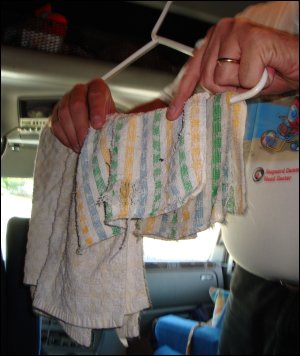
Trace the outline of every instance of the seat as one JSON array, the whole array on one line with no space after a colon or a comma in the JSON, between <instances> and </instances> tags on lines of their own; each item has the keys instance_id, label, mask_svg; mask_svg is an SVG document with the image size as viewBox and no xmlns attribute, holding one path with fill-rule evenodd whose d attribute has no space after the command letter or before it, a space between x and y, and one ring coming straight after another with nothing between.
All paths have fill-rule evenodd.
<instances>
[{"instance_id":1,"label":"seat","mask_svg":"<svg viewBox=\"0 0 300 356\"><path fill-rule=\"evenodd\" d=\"M2 248L1 250L1 355L7 355L7 325L7 310L6 299L7 301L6 294L6 279L5 266L2 253Z\"/></svg>"},{"instance_id":2,"label":"seat","mask_svg":"<svg viewBox=\"0 0 300 356\"><path fill-rule=\"evenodd\" d=\"M6 293L3 303L6 305L6 317L4 316L3 326L6 327L5 333L6 335L6 354L13 355L36 355L40 354L41 336L41 318L33 313L31 299L30 291L29 287L23 284L24 267L27 239L27 235L29 226L29 219L13 217L8 221L6 240L6 261L5 272L3 276L5 285Z\"/></svg>"},{"instance_id":3,"label":"seat","mask_svg":"<svg viewBox=\"0 0 300 356\"><path fill-rule=\"evenodd\" d=\"M207 326L200 326L198 322L193 320L174 315L167 315L158 319L155 328L155 336L157 343L157 347L153 355L170 355L168 354L181 355L191 354L198 355L216 355L217 353L220 334L220 329L215 327Z\"/></svg>"},{"instance_id":4,"label":"seat","mask_svg":"<svg viewBox=\"0 0 300 356\"><path fill-rule=\"evenodd\" d=\"M220 288L211 287L209 291L211 297L215 304L214 312L210 321L206 323L199 323L198 321L171 314L160 317L156 322L154 332L157 345L154 355L167 355L171 354L178 355L218 355L218 347L222 325L226 309L229 292Z\"/></svg>"}]
</instances>

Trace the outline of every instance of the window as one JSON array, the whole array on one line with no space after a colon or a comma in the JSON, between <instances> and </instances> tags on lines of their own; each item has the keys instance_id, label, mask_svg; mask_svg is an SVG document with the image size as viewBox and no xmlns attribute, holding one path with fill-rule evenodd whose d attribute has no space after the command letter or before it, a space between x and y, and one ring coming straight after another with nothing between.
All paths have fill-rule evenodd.
<instances>
[{"instance_id":1,"label":"window","mask_svg":"<svg viewBox=\"0 0 300 356\"><path fill-rule=\"evenodd\" d=\"M33 183L33 178L24 178L2 177L1 180L1 248L4 261L6 258L6 234L7 224L11 217L20 217L29 218L31 214L32 201Z\"/></svg>"},{"instance_id":2,"label":"window","mask_svg":"<svg viewBox=\"0 0 300 356\"><path fill-rule=\"evenodd\" d=\"M144 237L144 262L199 262L208 260L212 254L220 232L220 224L217 223L211 228L197 234L197 237L193 239L174 241L170 241L155 239L147 237Z\"/></svg>"},{"instance_id":3,"label":"window","mask_svg":"<svg viewBox=\"0 0 300 356\"><path fill-rule=\"evenodd\" d=\"M144 262L199 262L209 260L217 241L220 230L220 225L215 223L215 226L198 234L197 238L177 241L169 241L144 237ZM1 247L4 261L6 257L6 232L7 224L10 218L15 216L29 218L31 214L33 186L33 178L18 178L6 177L1 179Z\"/></svg>"}]
</instances>

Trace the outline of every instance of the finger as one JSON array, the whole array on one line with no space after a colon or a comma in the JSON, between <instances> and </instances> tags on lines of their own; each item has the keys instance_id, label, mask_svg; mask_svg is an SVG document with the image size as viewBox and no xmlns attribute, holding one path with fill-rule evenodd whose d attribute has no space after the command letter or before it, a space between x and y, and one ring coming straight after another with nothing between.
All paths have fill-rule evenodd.
<instances>
[{"instance_id":1,"label":"finger","mask_svg":"<svg viewBox=\"0 0 300 356\"><path fill-rule=\"evenodd\" d=\"M218 86L229 86L238 87L240 86L239 79L239 65L238 63L228 62L217 62L217 65L216 65L214 74L215 82ZM233 58L232 56L229 58Z\"/></svg>"},{"instance_id":2,"label":"finger","mask_svg":"<svg viewBox=\"0 0 300 356\"><path fill-rule=\"evenodd\" d=\"M99 79L96 79L89 83L88 88L88 95L89 113L92 127L96 129L100 129L104 124L106 120L106 115L111 113L116 112L116 110L110 91L108 87L104 81Z\"/></svg>"},{"instance_id":3,"label":"finger","mask_svg":"<svg viewBox=\"0 0 300 356\"><path fill-rule=\"evenodd\" d=\"M50 128L53 135L57 137L62 144L70 148L71 148L71 145L67 137L61 127L59 122L58 113L58 104L56 104L56 105L54 108L50 118Z\"/></svg>"},{"instance_id":4,"label":"finger","mask_svg":"<svg viewBox=\"0 0 300 356\"><path fill-rule=\"evenodd\" d=\"M194 52L194 57L189 60L187 64L185 73L182 78L178 88L177 92L169 106L167 110L166 115L167 119L171 121L177 119L183 110L184 104L193 93L198 83L200 76L200 70L203 52L205 51L205 43L201 47Z\"/></svg>"},{"instance_id":5,"label":"finger","mask_svg":"<svg viewBox=\"0 0 300 356\"><path fill-rule=\"evenodd\" d=\"M80 148L82 146L85 138L88 132L89 124L89 120L87 102L87 85L78 84L74 87L70 93L69 100L69 110L70 114Z\"/></svg>"},{"instance_id":6,"label":"finger","mask_svg":"<svg viewBox=\"0 0 300 356\"><path fill-rule=\"evenodd\" d=\"M202 58L205 52L211 36L214 30L214 26L209 29L209 30L206 36L202 42L201 47L195 49L193 56L187 63L185 73L182 78L176 94L170 104L167 110L166 115L167 119L171 121L177 119L183 110L184 104L193 93L199 83L201 66L202 62Z\"/></svg>"},{"instance_id":7,"label":"finger","mask_svg":"<svg viewBox=\"0 0 300 356\"><path fill-rule=\"evenodd\" d=\"M202 61L200 84L213 93L218 93L235 87L239 85L238 76L238 65L231 63L224 62L219 63L218 58L222 57L236 59L240 59L240 49L233 29L235 24L234 20L230 18L231 19L224 19L219 22L212 33Z\"/></svg>"},{"instance_id":8,"label":"finger","mask_svg":"<svg viewBox=\"0 0 300 356\"><path fill-rule=\"evenodd\" d=\"M214 87L215 91L219 93L227 91L238 91L240 87L239 74L239 64L237 63L223 62L218 62L215 68L214 77L214 81L216 86Z\"/></svg>"},{"instance_id":9,"label":"finger","mask_svg":"<svg viewBox=\"0 0 300 356\"><path fill-rule=\"evenodd\" d=\"M260 95L270 95L268 94L274 95L283 93L288 91L289 90L294 90L298 89L292 84L288 85L287 84L286 78L282 78L279 74L275 72L273 78L269 79L265 87L259 94Z\"/></svg>"},{"instance_id":10,"label":"finger","mask_svg":"<svg viewBox=\"0 0 300 356\"><path fill-rule=\"evenodd\" d=\"M69 104L70 98L72 94L72 91L63 96L58 106L58 116L59 120L58 123L63 131L68 140L70 144L70 148L74 150L75 152L79 153L81 148L81 147L77 138L76 130L75 129L70 111Z\"/></svg>"},{"instance_id":11,"label":"finger","mask_svg":"<svg viewBox=\"0 0 300 356\"><path fill-rule=\"evenodd\" d=\"M51 130L54 136L56 136L59 141L64 145L70 148L72 148L70 143L68 139L58 122L55 122L55 123L51 125Z\"/></svg>"},{"instance_id":12,"label":"finger","mask_svg":"<svg viewBox=\"0 0 300 356\"><path fill-rule=\"evenodd\" d=\"M268 73L268 79L266 84L265 87L269 87L272 83L274 79L275 75L275 69L271 67L267 66L266 68Z\"/></svg>"},{"instance_id":13,"label":"finger","mask_svg":"<svg viewBox=\"0 0 300 356\"><path fill-rule=\"evenodd\" d=\"M260 78L264 69L268 66L275 69L277 74L286 80L286 90L293 88L289 85L293 82L299 84L299 40L297 36L294 36L281 31L271 30L262 27L259 31L254 27L249 34L249 45L245 47L244 51L248 59L245 58L245 64L243 69L243 73L246 83L245 85L253 86ZM269 84L271 90L274 84L272 80ZM276 85L273 89L277 91Z\"/></svg>"},{"instance_id":14,"label":"finger","mask_svg":"<svg viewBox=\"0 0 300 356\"><path fill-rule=\"evenodd\" d=\"M213 93L220 92L219 88L216 84L214 78L214 74L217 63L218 54L220 45L220 41L217 35L216 37L214 32L212 34L208 44L205 52L202 59L202 64L200 74L200 80L199 82L201 86L205 88L209 91Z\"/></svg>"},{"instance_id":15,"label":"finger","mask_svg":"<svg viewBox=\"0 0 300 356\"><path fill-rule=\"evenodd\" d=\"M265 68L268 66L272 67L269 62L271 58L269 56L272 51L270 50L273 46L273 39L272 44L268 44L270 35L273 36L273 32L266 31L264 28L259 28L253 27L248 29L248 33L247 40L241 44L242 50L242 54L240 64L240 83L243 88L251 88L255 86L259 81ZM270 78L272 78L272 72L270 72Z\"/></svg>"}]
</instances>

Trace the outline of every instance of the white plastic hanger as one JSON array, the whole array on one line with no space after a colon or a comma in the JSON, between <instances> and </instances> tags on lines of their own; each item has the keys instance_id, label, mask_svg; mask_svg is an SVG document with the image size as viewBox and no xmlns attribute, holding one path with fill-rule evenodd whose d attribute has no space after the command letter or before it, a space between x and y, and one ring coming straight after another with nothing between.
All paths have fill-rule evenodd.
<instances>
[{"instance_id":1,"label":"white plastic hanger","mask_svg":"<svg viewBox=\"0 0 300 356\"><path fill-rule=\"evenodd\" d=\"M156 35L172 3L173 2L168 0L162 12L151 33L151 38L152 40L131 55L103 76L102 77L103 80L107 80L110 79L124 69L129 65L141 57L159 44L162 44L184 53L190 56L193 56L193 48L187 46L172 40Z\"/></svg>"},{"instance_id":2,"label":"white plastic hanger","mask_svg":"<svg viewBox=\"0 0 300 356\"><path fill-rule=\"evenodd\" d=\"M240 94L238 94L234 96L230 99L230 103L232 104L245 100L249 99L253 97L257 94L265 87L268 77L268 73L266 69L264 69L261 79L259 81L256 86L255 86L251 89L250 90Z\"/></svg>"},{"instance_id":3,"label":"white plastic hanger","mask_svg":"<svg viewBox=\"0 0 300 356\"><path fill-rule=\"evenodd\" d=\"M151 50L159 44L172 48L193 57L193 51L194 49L185 45L170 39L157 35L157 33L173 1L167 1L162 12L151 33L151 41L135 52L103 76L102 77L103 80L108 80L120 72L132 63L138 59ZM257 85L250 90L232 97L230 101L232 104L244 100L248 99L254 96L261 91L264 87L268 78L268 74L266 69L265 69L261 78Z\"/></svg>"}]
</instances>

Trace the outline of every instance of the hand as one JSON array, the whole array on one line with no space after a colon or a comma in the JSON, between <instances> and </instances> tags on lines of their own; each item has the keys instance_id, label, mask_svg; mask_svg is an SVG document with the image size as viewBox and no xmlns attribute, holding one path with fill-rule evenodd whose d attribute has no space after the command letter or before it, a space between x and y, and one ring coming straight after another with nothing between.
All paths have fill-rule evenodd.
<instances>
[{"instance_id":1,"label":"hand","mask_svg":"<svg viewBox=\"0 0 300 356\"><path fill-rule=\"evenodd\" d=\"M257 25L244 20L227 18L222 20L215 26L210 29L201 47L194 52L194 57L189 60L185 74L182 79L177 93L170 105L167 112L167 118L174 121L181 113L185 102L193 93L196 87L200 85L214 94L230 90L241 92L248 90L256 85L261 78L264 68L268 69L269 79L265 89L259 94L278 94L299 88L299 36ZM217 59L222 57L237 59L240 63L218 63Z\"/></svg>"},{"instance_id":2,"label":"hand","mask_svg":"<svg viewBox=\"0 0 300 356\"><path fill-rule=\"evenodd\" d=\"M54 108L50 120L52 133L66 146L70 148L77 153L80 153L81 148L88 131L90 125L96 129L100 129L104 124L106 119L106 115L117 111L116 110L115 105L108 87L104 81L100 79L96 79L87 84L79 84L74 86L70 92L66 93Z\"/></svg>"}]
</instances>

